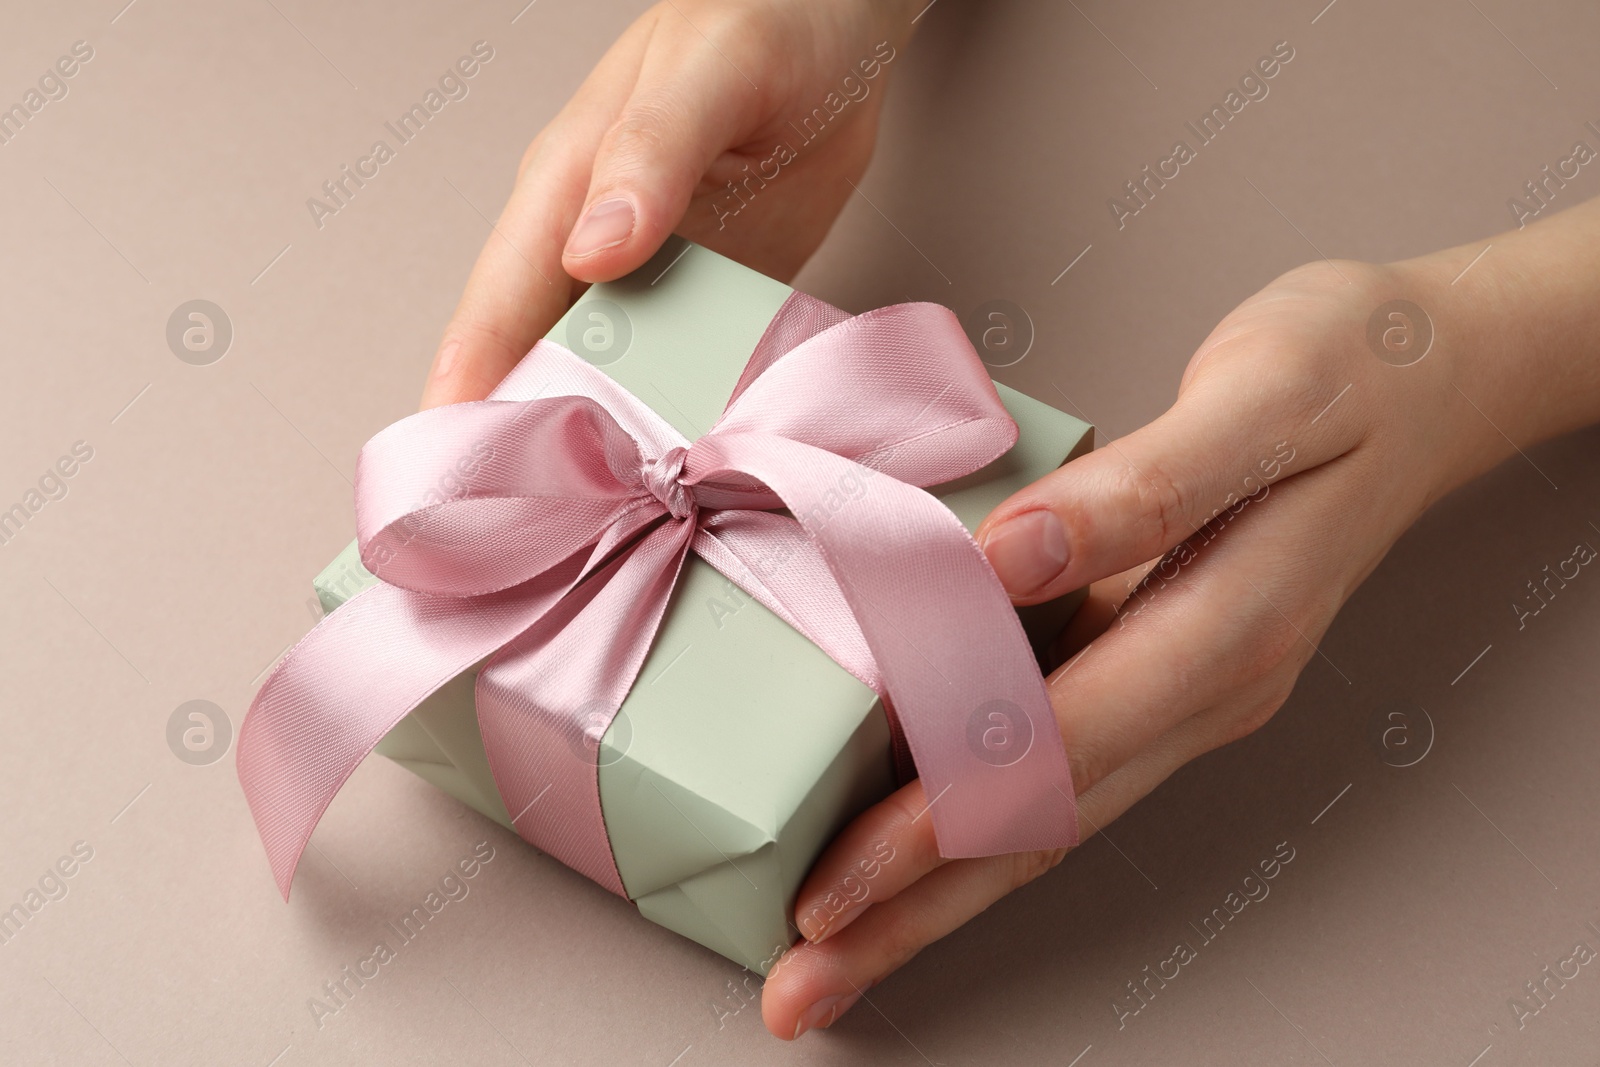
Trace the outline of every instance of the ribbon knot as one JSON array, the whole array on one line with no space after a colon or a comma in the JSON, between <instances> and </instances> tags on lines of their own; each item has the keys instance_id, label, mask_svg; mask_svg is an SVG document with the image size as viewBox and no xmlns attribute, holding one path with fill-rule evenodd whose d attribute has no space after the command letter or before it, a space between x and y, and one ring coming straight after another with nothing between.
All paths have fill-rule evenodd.
<instances>
[{"instance_id":1,"label":"ribbon knot","mask_svg":"<svg viewBox=\"0 0 1600 1067\"><path fill-rule=\"evenodd\" d=\"M656 459L646 459L641 464L640 476L646 489L665 507L674 519L682 520L690 516L696 510L696 502L692 490L681 482L681 478L688 452L685 447L675 446Z\"/></svg>"},{"instance_id":2,"label":"ribbon knot","mask_svg":"<svg viewBox=\"0 0 1600 1067\"><path fill-rule=\"evenodd\" d=\"M722 416L694 444L613 379L558 344L541 340L487 400L428 409L386 428L366 443L356 463L356 527L363 562L380 580L321 621L266 678L238 734L237 770L280 889L286 898L296 865L327 805L379 739L441 686L481 662L473 697L495 784L519 834L573 869L625 897L600 806L595 749L635 683L691 551L726 576L883 697L923 782L939 849L949 859L1056 848L1077 843L1074 791L1049 696L1009 598L960 520L923 489L976 472L1013 447L1018 433L954 314L933 304L903 304L852 317L798 292L783 305L753 354ZM982 743L992 707L1004 706L1031 742L1016 759L998 760ZM640 487L679 521L666 524Z\"/></svg>"}]
</instances>

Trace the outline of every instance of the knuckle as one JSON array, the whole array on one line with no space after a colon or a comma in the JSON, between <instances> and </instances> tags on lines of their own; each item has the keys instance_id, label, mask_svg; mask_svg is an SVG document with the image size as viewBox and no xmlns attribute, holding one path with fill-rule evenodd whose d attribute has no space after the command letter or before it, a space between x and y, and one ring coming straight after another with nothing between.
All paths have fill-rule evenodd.
<instances>
[{"instance_id":1,"label":"knuckle","mask_svg":"<svg viewBox=\"0 0 1600 1067\"><path fill-rule=\"evenodd\" d=\"M1237 627L1235 639L1229 643L1238 658L1244 680L1261 685L1286 666L1295 669L1314 653L1314 641L1322 628L1304 602L1304 592L1299 582L1240 583L1236 593L1240 623Z\"/></svg>"},{"instance_id":2,"label":"knuckle","mask_svg":"<svg viewBox=\"0 0 1600 1067\"><path fill-rule=\"evenodd\" d=\"M1254 643L1255 651L1253 677L1263 678L1283 664L1302 661L1302 655L1310 655L1311 651L1302 635L1305 626L1297 628L1278 616L1274 610L1271 618L1263 618L1260 628L1261 632Z\"/></svg>"},{"instance_id":3,"label":"knuckle","mask_svg":"<svg viewBox=\"0 0 1600 1067\"><path fill-rule=\"evenodd\" d=\"M696 29L721 47L751 38L752 33L758 38L763 30L770 32L770 15L763 17L759 10L753 10L753 5L716 3L708 6L694 18Z\"/></svg>"},{"instance_id":4,"label":"knuckle","mask_svg":"<svg viewBox=\"0 0 1600 1067\"><path fill-rule=\"evenodd\" d=\"M660 157L669 149L674 140L674 132L681 123L681 108L661 93L644 93L630 100L607 134L607 155L611 166L627 169Z\"/></svg>"},{"instance_id":5,"label":"knuckle","mask_svg":"<svg viewBox=\"0 0 1600 1067\"><path fill-rule=\"evenodd\" d=\"M925 816L928 806L923 790L907 788L896 792L887 802L892 805L892 814L883 831L875 840L874 849L880 860L885 863L899 860L903 855L917 870L928 870L945 862L938 852L936 839L933 833L931 816Z\"/></svg>"},{"instance_id":6,"label":"knuckle","mask_svg":"<svg viewBox=\"0 0 1600 1067\"><path fill-rule=\"evenodd\" d=\"M926 938L916 921L918 913L908 910L901 910L894 913L894 917L877 932L881 939L883 961L887 963L885 973L899 968L915 957L926 945Z\"/></svg>"},{"instance_id":7,"label":"knuckle","mask_svg":"<svg viewBox=\"0 0 1600 1067\"><path fill-rule=\"evenodd\" d=\"M1338 272L1340 266L1333 261L1323 260L1315 260L1297 266L1283 273L1274 283L1284 287L1311 292L1336 292L1344 284Z\"/></svg>"},{"instance_id":8,"label":"knuckle","mask_svg":"<svg viewBox=\"0 0 1600 1067\"><path fill-rule=\"evenodd\" d=\"M1069 767L1072 778L1073 788L1080 796L1101 781L1115 769L1115 762L1108 753L1097 748L1085 751L1090 746L1082 746L1076 749L1069 743L1067 747Z\"/></svg>"},{"instance_id":9,"label":"knuckle","mask_svg":"<svg viewBox=\"0 0 1600 1067\"><path fill-rule=\"evenodd\" d=\"M687 3L683 0L664 0L653 9L659 26L681 35L684 40L692 38L694 43L709 42L727 55L751 42L761 42L773 34L774 17L784 14L765 5L718 2L697 2Z\"/></svg>"},{"instance_id":10,"label":"knuckle","mask_svg":"<svg viewBox=\"0 0 1600 1067\"><path fill-rule=\"evenodd\" d=\"M516 172L516 177L518 184L522 181L531 169L535 167L540 160L542 151L545 144L545 136L542 132L535 136L523 153L519 160Z\"/></svg>"},{"instance_id":11,"label":"knuckle","mask_svg":"<svg viewBox=\"0 0 1600 1067\"><path fill-rule=\"evenodd\" d=\"M455 321L447 328L443 343L460 342L464 350L470 352L493 352L510 359L518 359L526 353L519 350L522 346L504 327L486 320L473 318Z\"/></svg>"},{"instance_id":12,"label":"knuckle","mask_svg":"<svg viewBox=\"0 0 1600 1067\"><path fill-rule=\"evenodd\" d=\"M1139 469L1130 463L1119 468L1119 490L1133 505L1150 543L1159 543L1161 549L1168 549L1185 540L1194 532L1187 520L1190 513L1190 503L1187 491L1160 466L1151 464Z\"/></svg>"},{"instance_id":13,"label":"knuckle","mask_svg":"<svg viewBox=\"0 0 1600 1067\"><path fill-rule=\"evenodd\" d=\"M1223 732L1221 743L1226 744L1246 737L1265 726L1287 701L1293 687L1293 680L1286 682L1277 682L1270 686L1264 695L1249 701L1244 705L1241 713L1231 718Z\"/></svg>"},{"instance_id":14,"label":"knuckle","mask_svg":"<svg viewBox=\"0 0 1600 1067\"><path fill-rule=\"evenodd\" d=\"M1264 701L1257 701L1247 706L1244 713L1236 721L1228 739L1230 741L1239 739L1252 734L1266 725L1282 706L1285 698L1274 697Z\"/></svg>"}]
</instances>

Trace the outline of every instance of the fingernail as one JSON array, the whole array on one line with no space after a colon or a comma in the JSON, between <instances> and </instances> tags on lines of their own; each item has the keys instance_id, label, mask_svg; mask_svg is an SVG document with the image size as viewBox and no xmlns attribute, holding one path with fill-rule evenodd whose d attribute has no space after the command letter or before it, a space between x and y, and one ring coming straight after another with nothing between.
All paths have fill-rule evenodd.
<instances>
[{"instance_id":1,"label":"fingernail","mask_svg":"<svg viewBox=\"0 0 1600 1067\"><path fill-rule=\"evenodd\" d=\"M437 359L434 371L434 377L441 380L449 376L457 360L461 346L460 341L453 341L444 348Z\"/></svg>"},{"instance_id":2,"label":"fingernail","mask_svg":"<svg viewBox=\"0 0 1600 1067\"><path fill-rule=\"evenodd\" d=\"M592 206L574 230L565 249L566 255L581 258L621 243L630 235L635 223L634 207L628 199L618 197L602 201Z\"/></svg>"},{"instance_id":3,"label":"fingernail","mask_svg":"<svg viewBox=\"0 0 1600 1067\"><path fill-rule=\"evenodd\" d=\"M814 1003L800 1014L794 1036L796 1038L809 1030L829 1026L860 998L860 992L853 992L849 994L839 994L826 997Z\"/></svg>"},{"instance_id":4,"label":"fingernail","mask_svg":"<svg viewBox=\"0 0 1600 1067\"><path fill-rule=\"evenodd\" d=\"M1052 510L1037 510L1024 513L1003 522L985 537L982 548L1008 593L1019 596L1034 592L1056 578L1064 569L1068 561L1068 548L1062 523Z\"/></svg>"},{"instance_id":5,"label":"fingernail","mask_svg":"<svg viewBox=\"0 0 1600 1067\"><path fill-rule=\"evenodd\" d=\"M822 927L815 937L807 938L814 943L820 943L837 934L851 923L864 912L865 906L854 908L841 914Z\"/></svg>"}]
</instances>

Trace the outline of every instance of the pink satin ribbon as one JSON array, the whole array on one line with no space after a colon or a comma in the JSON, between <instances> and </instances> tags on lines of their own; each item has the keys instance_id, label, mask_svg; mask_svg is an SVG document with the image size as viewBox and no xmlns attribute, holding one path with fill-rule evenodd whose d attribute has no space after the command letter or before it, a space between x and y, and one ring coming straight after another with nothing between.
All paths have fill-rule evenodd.
<instances>
[{"instance_id":1,"label":"pink satin ribbon","mask_svg":"<svg viewBox=\"0 0 1600 1067\"><path fill-rule=\"evenodd\" d=\"M901 304L854 317L797 293L770 325L717 424L692 443L609 377L556 343L540 340L488 400L421 411L377 433L360 452L356 480L357 535L364 565L382 580L333 612L296 645L262 685L240 731L236 766L278 885L286 899L297 863L324 809L376 742L438 687L487 657L475 688L478 720L497 786L521 837L623 897L598 794L596 746L626 697L648 652L687 554L692 550L823 649L890 704L924 785L940 853L954 859L1076 845L1075 791L1043 680L1012 606L981 551L957 518L923 489L976 471L1011 448L1018 433L953 314L933 304ZM1003 730L1010 749L987 744L993 730Z\"/></svg>"}]
</instances>

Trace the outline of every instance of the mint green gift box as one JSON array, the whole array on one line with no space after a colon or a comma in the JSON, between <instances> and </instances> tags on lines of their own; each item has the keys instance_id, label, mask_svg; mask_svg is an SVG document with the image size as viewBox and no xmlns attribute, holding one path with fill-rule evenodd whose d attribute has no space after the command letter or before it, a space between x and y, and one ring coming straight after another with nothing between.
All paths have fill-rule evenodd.
<instances>
[{"instance_id":1,"label":"mint green gift box","mask_svg":"<svg viewBox=\"0 0 1600 1067\"><path fill-rule=\"evenodd\" d=\"M890 731L878 696L704 561L691 554L639 678L598 746L598 782L605 824L623 886L643 916L763 975L797 935L791 917L799 886L824 847L851 819L897 787ZM625 278L591 287L547 335L593 362L691 440L715 423L754 348L792 289L695 244L673 237L651 262ZM375 749L509 830L512 821L495 787L473 710L476 667L441 688L399 723ZM932 491L972 530L1004 498L1092 447L1092 426L997 383L998 394L1022 431L1016 447L983 469ZM363 568L353 542L313 582L324 611L331 611L377 579ZM1081 601L1081 593L1018 612L1037 650L1053 637Z\"/></svg>"}]
</instances>

